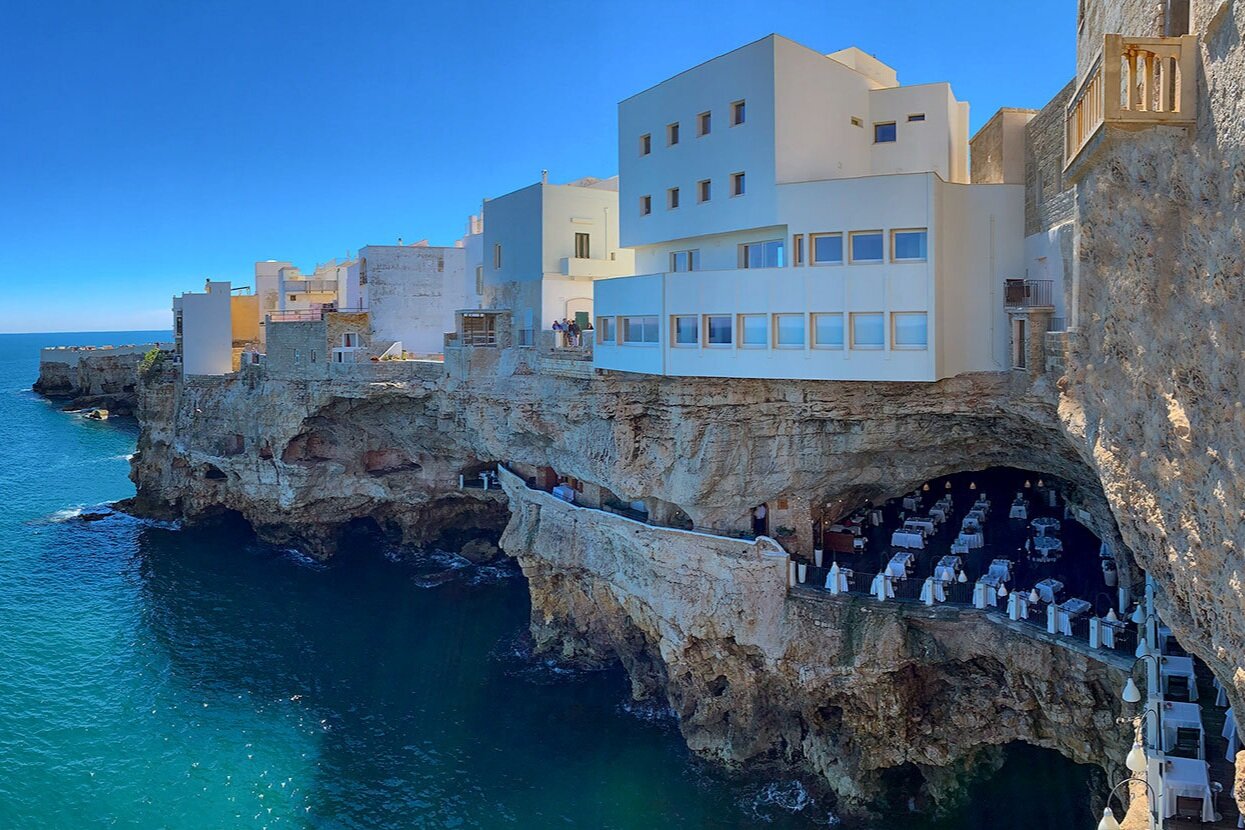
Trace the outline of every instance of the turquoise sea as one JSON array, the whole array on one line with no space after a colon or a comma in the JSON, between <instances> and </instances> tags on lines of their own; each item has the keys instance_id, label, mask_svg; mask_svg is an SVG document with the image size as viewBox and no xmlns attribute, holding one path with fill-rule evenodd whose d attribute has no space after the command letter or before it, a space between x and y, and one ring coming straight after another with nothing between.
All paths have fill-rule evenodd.
<instances>
[{"instance_id":1,"label":"turquoise sea","mask_svg":"<svg viewBox=\"0 0 1245 830\"><path fill-rule=\"evenodd\" d=\"M41 345L143 342L157 333L0 335L0 675L0 830L106 828L572 828L797 828L833 826L837 819L793 777L731 776L691 758L666 712L630 703L621 672L580 673L531 659L526 644L527 597L521 575L512 567L465 567L448 555L399 556L381 549L358 550L329 568L259 542L244 528L183 529L116 516L91 523L74 518L79 510L133 494L126 475L137 432L132 422L96 423L68 413L31 392ZM1060 830L1093 824L1088 804L1090 772L1046 752L1017 748L1000 773L976 788L965 809L937 825L938 830L1007 826L1013 830ZM907 818L887 823L895 828L934 828Z\"/></svg>"}]
</instances>

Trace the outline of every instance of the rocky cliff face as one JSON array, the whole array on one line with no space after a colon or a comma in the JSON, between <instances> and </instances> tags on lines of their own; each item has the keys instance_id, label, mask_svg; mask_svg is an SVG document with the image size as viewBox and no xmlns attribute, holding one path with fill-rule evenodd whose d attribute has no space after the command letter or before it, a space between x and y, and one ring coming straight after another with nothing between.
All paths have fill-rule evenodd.
<instances>
[{"instance_id":1,"label":"rocky cliff face","mask_svg":"<svg viewBox=\"0 0 1245 830\"><path fill-rule=\"evenodd\" d=\"M1126 754L1129 737L1114 724L1127 659L1114 666L1014 629L979 612L883 604L858 598L787 592L785 554L771 542L748 543L644 525L598 511L570 506L504 475L513 514L501 545L519 560L532 588L532 628L540 648L588 665L622 659L640 697L654 696L671 703L689 747L728 765L765 763L799 767L828 783L846 812L903 805L915 794L929 806L943 806L975 770L994 763L998 746L1017 740L1052 748L1080 762L1099 763Z\"/></svg>"},{"instance_id":2,"label":"rocky cliff face","mask_svg":"<svg viewBox=\"0 0 1245 830\"><path fill-rule=\"evenodd\" d=\"M52 397L69 399L64 406L69 409L102 407L115 414L128 415L133 413L137 405L138 367L146 349L142 347L98 348L78 348L46 349L41 356L39 375L33 386L34 391Z\"/></svg>"}]
</instances>

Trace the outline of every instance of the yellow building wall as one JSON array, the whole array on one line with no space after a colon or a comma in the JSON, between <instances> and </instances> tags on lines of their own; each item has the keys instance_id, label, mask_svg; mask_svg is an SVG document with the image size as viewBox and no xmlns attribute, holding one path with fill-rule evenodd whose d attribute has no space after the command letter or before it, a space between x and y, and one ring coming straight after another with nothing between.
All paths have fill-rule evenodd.
<instances>
[{"instance_id":1,"label":"yellow building wall","mask_svg":"<svg viewBox=\"0 0 1245 830\"><path fill-rule=\"evenodd\" d=\"M231 312L232 340L235 345L259 340L259 295L233 295L231 299Z\"/></svg>"}]
</instances>

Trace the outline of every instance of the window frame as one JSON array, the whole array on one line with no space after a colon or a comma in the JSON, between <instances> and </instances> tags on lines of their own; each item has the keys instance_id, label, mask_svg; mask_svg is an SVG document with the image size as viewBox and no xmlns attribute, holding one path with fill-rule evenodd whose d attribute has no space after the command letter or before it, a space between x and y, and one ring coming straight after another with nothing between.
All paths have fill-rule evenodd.
<instances>
[{"instance_id":1,"label":"window frame","mask_svg":"<svg viewBox=\"0 0 1245 830\"><path fill-rule=\"evenodd\" d=\"M847 341L847 334L845 312L841 311L832 311L830 312L811 312L810 317L810 347L814 349L843 351L846 347ZM819 317L838 317L840 341L836 344L822 344L817 336L817 323Z\"/></svg>"},{"instance_id":2,"label":"window frame","mask_svg":"<svg viewBox=\"0 0 1245 830\"><path fill-rule=\"evenodd\" d=\"M874 131L873 140L874 145L881 144L896 143L898 138L897 121L884 121L882 122L873 122ZM889 127L893 128L893 137L888 139L879 139L879 128Z\"/></svg>"},{"instance_id":3,"label":"window frame","mask_svg":"<svg viewBox=\"0 0 1245 830\"><path fill-rule=\"evenodd\" d=\"M711 200L712 191L711 179L704 179L697 182L697 196L698 204L702 204Z\"/></svg>"},{"instance_id":4,"label":"window frame","mask_svg":"<svg viewBox=\"0 0 1245 830\"><path fill-rule=\"evenodd\" d=\"M849 231L848 236L847 264L856 265L869 265L884 264L886 260L886 242L884 229L871 229L867 230ZM879 235L880 250L878 259L864 259L858 260L855 256L854 240L858 237L868 235Z\"/></svg>"},{"instance_id":5,"label":"window frame","mask_svg":"<svg viewBox=\"0 0 1245 830\"><path fill-rule=\"evenodd\" d=\"M928 262L928 228L898 228L890 230L890 261L893 263L917 263ZM925 255L918 258L901 258L896 255L896 248L897 236L900 234L910 234L913 233L921 233L925 237L923 246L925 250Z\"/></svg>"},{"instance_id":6,"label":"window frame","mask_svg":"<svg viewBox=\"0 0 1245 830\"><path fill-rule=\"evenodd\" d=\"M597 334L596 338L598 343L603 344L611 343L617 346L618 332L617 316L607 315L597 316L596 330Z\"/></svg>"},{"instance_id":7,"label":"window frame","mask_svg":"<svg viewBox=\"0 0 1245 830\"><path fill-rule=\"evenodd\" d=\"M854 351L882 351L886 349L886 316L882 311L874 312L852 311L849 315L849 332L851 348ZM878 345L857 343L857 322L864 317L879 317L880 329L883 341Z\"/></svg>"},{"instance_id":8,"label":"window frame","mask_svg":"<svg viewBox=\"0 0 1245 830\"><path fill-rule=\"evenodd\" d=\"M493 266L494 270L501 270L503 261L502 251L502 247L501 243L495 243L493 247Z\"/></svg>"},{"instance_id":9,"label":"window frame","mask_svg":"<svg viewBox=\"0 0 1245 830\"><path fill-rule=\"evenodd\" d=\"M855 116L849 116L850 120L851 126L863 129L863 119L859 117Z\"/></svg>"},{"instance_id":10,"label":"window frame","mask_svg":"<svg viewBox=\"0 0 1245 830\"><path fill-rule=\"evenodd\" d=\"M843 240L844 235L842 231L836 232L822 232L810 234L810 239L809 262L810 266L821 267L841 266L846 264ZM835 237L839 238L840 255L838 261L818 261L816 258L817 240L824 238L833 238Z\"/></svg>"},{"instance_id":11,"label":"window frame","mask_svg":"<svg viewBox=\"0 0 1245 830\"><path fill-rule=\"evenodd\" d=\"M731 127L740 126L746 123L746 99L739 99L731 103Z\"/></svg>"},{"instance_id":12,"label":"window frame","mask_svg":"<svg viewBox=\"0 0 1245 830\"><path fill-rule=\"evenodd\" d=\"M586 232L574 231L574 259L591 259L591 232ZM581 252L581 241L583 242L582 253Z\"/></svg>"},{"instance_id":13,"label":"window frame","mask_svg":"<svg viewBox=\"0 0 1245 830\"><path fill-rule=\"evenodd\" d=\"M639 314L641 315L619 315L619 344L623 346L640 347L656 347L660 345L660 318L656 315ZM630 327L627 321L636 320L642 321L640 324L642 337L646 337L649 332L649 322L651 319L655 339L628 340L627 335Z\"/></svg>"},{"instance_id":14,"label":"window frame","mask_svg":"<svg viewBox=\"0 0 1245 830\"><path fill-rule=\"evenodd\" d=\"M711 134L712 126L712 117L711 110L702 112L697 115L697 137L699 138Z\"/></svg>"},{"instance_id":15,"label":"window frame","mask_svg":"<svg viewBox=\"0 0 1245 830\"><path fill-rule=\"evenodd\" d=\"M667 210L674 210L680 208L680 188L676 186L667 189Z\"/></svg>"},{"instance_id":16,"label":"window frame","mask_svg":"<svg viewBox=\"0 0 1245 830\"><path fill-rule=\"evenodd\" d=\"M680 142L680 122L677 121L666 124L666 133L667 147L677 146Z\"/></svg>"},{"instance_id":17,"label":"window frame","mask_svg":"<svg viewBox=\"0 0 1245 830\"><path fill-rule=\"evenodd\" d=\"M751 350L766 349L770 347L770 338L769 315L764 313L738 313L736 317L738 348ZM764 328L760 342L756 343L747 342L745 320L757 320L761 320Z\"/></svg>"},{"instance_id":18,"label":"window frame","mask_svg":"<svg viewBox=\"0 0 1245 830\"><path fill-rule=\"evenodd\" d=\"M791 261L792 267L801 267L805 264L804 255L804 234L792 234L792 254Z\"/></svg>"},{"instance_id":19,"label":"window frame","mask_svg":"<svg viewBox=\"0 0 1245 830\"><path fill-rule=\"evenodd\" d=\"M928 351L928 311L907 311L905 312L891 312L891 346L892 350L915 351ZM925 319L925 341L920 344L901 344L896 336L898 329L897 324L899 317L920 317Z\"/></svg>"},{"instance_id":20,"label":"window frame","mask_svg":"<svg viewBox=\"0 0 1245 830\"><path fill-rule=\"evenodd\" d=\"M652 138L651 133L646 133L641 135L639 141L640 142L639 153L641 158L652 154Z\"/></svg>"},{"instance_id":21,"label":"window frame","mask_svg":"<svg viewBox=\"0 0 1245 830\"><path fill-rule=\"evenodd\" d=\"M910 113L907 117L907 123L920 123L926 121L926 113Z\"/></svg>"},{"instance_id":22,"label":"window frame","mask_svg":"<svg viewBox=\"0 0 1245 830\"><path fill-rule=\"evenodd\" d=\"M679 314L671 315L670 320L670 343L672 348L676 348L687 349L700 347L700 315L694 314ZM692 343L680 342L678 335L678 321L690 319L695 326L695 339Z\"/></svg>"},{"instance_id":23,"label":"window frame","mask_svg":"<svg viewBox=\"0 0 1245 830\"><path fill-rule=\"evenodd\" d=\"M687 273L699 271L699 249L684 249L686 250L673 251L669 252L670 273ZM679 256L682 256L687 265L686 269L679 269L677 266Z\"/></svg>"},{"instance_id":24,"label":"window frame","mask_svg":"<svg viewBox=\"0 0 1245 830\"><path fill-rule=\"evenodd\" d=\"M772 336L772 345L774 349L795 350L806 350L809 338L807 315L803 313L784 312L772 314L771 328ZM779 319L796 319L800 321L801 329L801 340L799 344L785 344L781 342Z\"/></svg>"},{"instance_id":25,"label":"window frame","mask_svg":"<svg viewBox=\"0 0 1245 830\"><path fill-rule=\"evenodd\" d=\"M652 199L651 195L644 195L640 196L640 216L646 216L651 215L652 211Z\"/></svg>"},{"instance_id":26,"label":"window frame","mask_svg":"<svg viewBox=\"0 0 1245 830\"><path fill-rule=\"evenodd\" d=\"M746 194L746 175L745 171L739 171L731 174L731 198L740 197Z\"/></svg>"},{"instance_id":27,"label":"window frame","mask_svg":"<svg viewBox=\"0 0 1245 830\"><path fill-rule=\"evenodd\" d=\"M725 349L731 349L735 347L734 336L734 322L732 314L713 314L707 313L702 315L703 336L702 343L702 348ZM723 343L710 341L711 331L709 321L712 317L726 320L726 331L730 341Z\"/></svg>"},{"instance_id":28,"label":"window frame","mask_svg":"<svg viewBox=\"0 0 1245 830\"><path fill-rule=\"evenodd\" d=\"M740 270L750 270L764 268L779 268L786 267L785 256L785 238L777 238L738 243L737 263ZM748 249L754 246L768 246L776 245L777 256L775 264L752 264ZM762 247L762 253L766 249Z\"/></svg>"}]
</instances>

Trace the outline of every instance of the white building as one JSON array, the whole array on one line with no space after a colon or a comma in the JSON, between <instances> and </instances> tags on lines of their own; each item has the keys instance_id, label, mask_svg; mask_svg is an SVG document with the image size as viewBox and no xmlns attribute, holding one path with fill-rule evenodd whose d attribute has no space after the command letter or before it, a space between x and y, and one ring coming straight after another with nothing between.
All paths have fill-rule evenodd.
<instances>
[{"instance_id":1,"label":"white building","mask_svg":"<svg viewBox=\"0 0 1245 830\"><path fill-rule=\"evenodd\" d=\"M359 278L362 306L369 312L372 348L376 352L384 351L396 343L403 352L418 355L440 354L443 350L445 333L454 331L455 311L478 306L478 300L466 276L466 250L463 246L440 247L419 243L405 246L366 246L359 251Z\"/></svg>"},{"instance_id":2,"label":"white building","mask_svg":"<svg viewBox=\"0 0 1245 830\"><path fill-rule=\"evenodd\" d=\"M173 298L175 353L180 359L183 375L224 375L233 371L233 339L231 283L227 281L207 281L203 293L188 292Z\"/></svg>"},{"instance_id":3,"label":"white building","mask_svg":"<svg viewBox=\"0 0 1245 830\"><path fill-rule=\"evenodd\" d=\"M695 67L622 102L619 107L621 244L634 249L637 276L597 284L595 365L603 369L686 376L861 380L930 381L965 372L1003 370L1008 362L1002 281L1023 272L1023 186L968 184L968 109L944 83L899 87L895 71L853 47L827 56L773 35Z\"/></svg>"},{"instance_id":4,"label":"white building","mask_svg":"<svg viewBox=\"0 0 1245 830\"><path fill-rule=\"evenodd\" d=\"M262 341L265 336L266 319L273 314L279 319L298 319L302 313L312 316L327 308L360 309L357 289L358 260L333 260L316 266L312 274L306 276L290 262L269 260L255 263L255 285L258 298L260 335ZM350 290L352 277L355 291Z\"/></svg>"},{"instance_id":5,"label":"white building","mask_svg":"<svg viewBox=\"0 0 1245 830\"><path fill-rule=\"evenodd\" d=\"M536 331L550 329L555 320L593 317L593 280L635 273L633 253L620 247L618 178L603 179L585 178L562 186L543 181L484 203L482 283L485 308L511 311L516 345L533 345Z\"/></svg>"}]
</instances>

